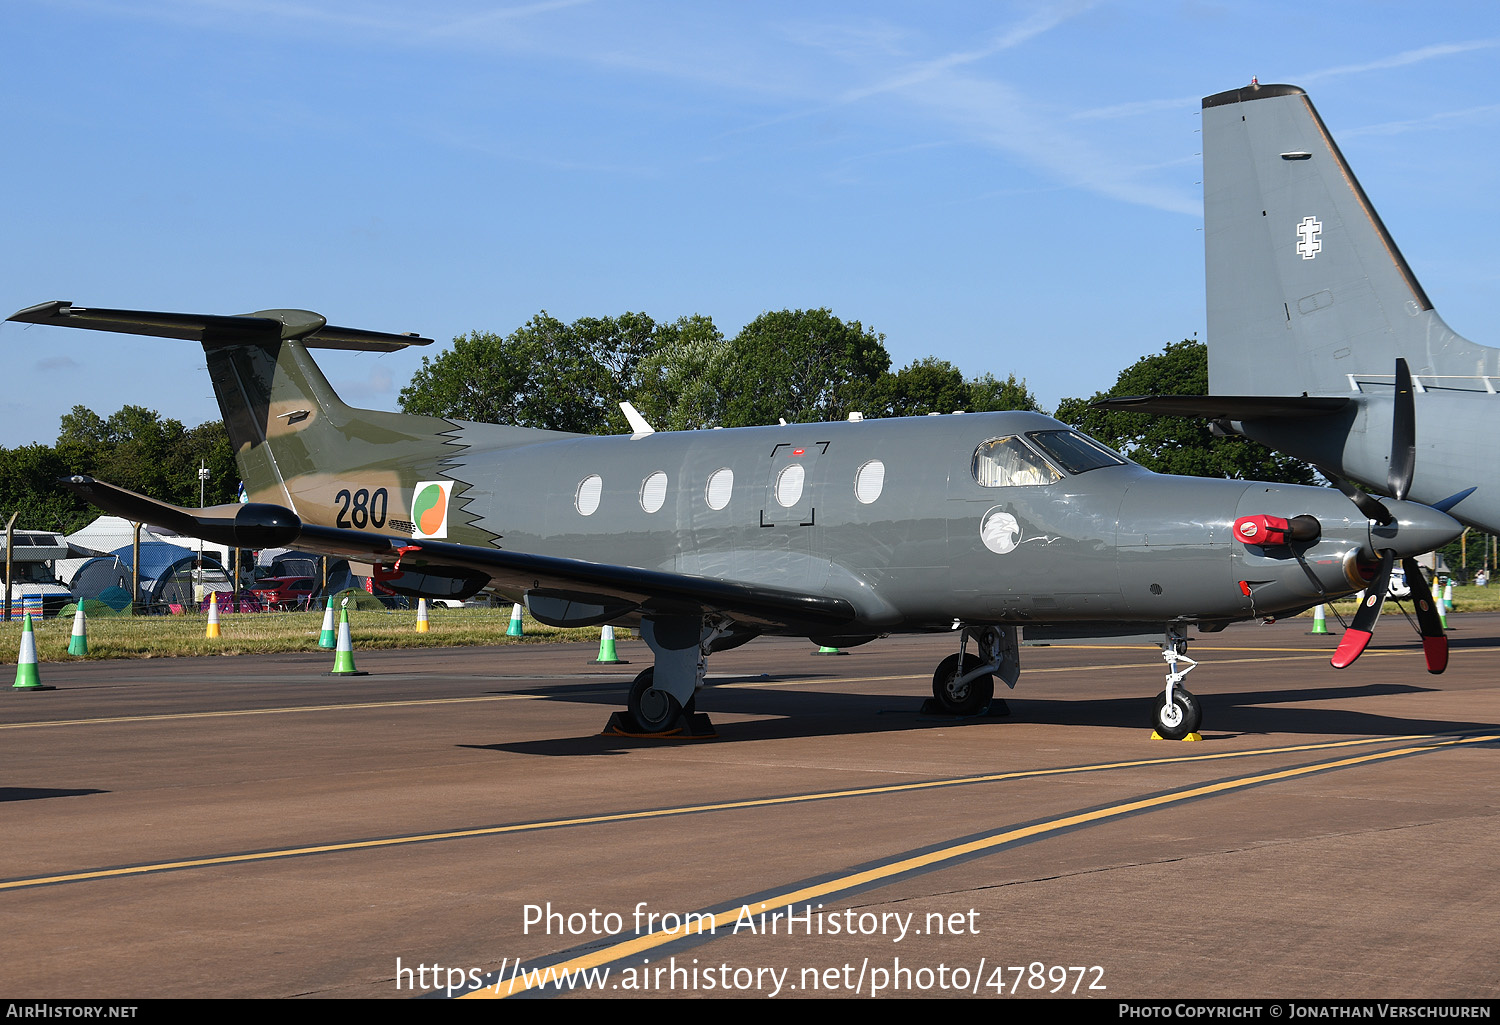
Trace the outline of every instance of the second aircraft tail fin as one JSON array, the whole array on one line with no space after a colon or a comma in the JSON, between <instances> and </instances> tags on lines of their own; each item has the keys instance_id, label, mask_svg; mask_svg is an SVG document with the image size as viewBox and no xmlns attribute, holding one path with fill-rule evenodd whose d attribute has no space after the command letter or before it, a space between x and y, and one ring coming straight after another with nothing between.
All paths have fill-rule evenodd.
<instances>
[{"instance_id":1,"label":"second aircraft tail fin","mask_svg":"<svg viewBox=\"0 0 1500 1025\"><path fill-rule=\"evenodd\" d=\"M1486 390L1483 376L1500 374L1499 350L1471 342L1452 331L1438 315L1304 91L1289 85L1252 85L1203 99L1205 237L1210 391L1240 395L1345 394L1391 388L1395 358L1405 357L1423 386Z\"/></svg>"}]
</instances>

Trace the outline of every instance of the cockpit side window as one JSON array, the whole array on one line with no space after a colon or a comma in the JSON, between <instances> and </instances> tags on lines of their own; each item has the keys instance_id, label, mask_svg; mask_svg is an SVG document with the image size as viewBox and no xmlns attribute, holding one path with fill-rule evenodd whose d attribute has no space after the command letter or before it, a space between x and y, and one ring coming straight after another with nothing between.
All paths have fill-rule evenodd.
<instances>
[{"instance_id":1,"label":"cockpit side window","mask_svg":"<svg viewBox=\"0 0 1500 1025\"><path fill-rule=\"evenodd\" d=\"M976 482L985 487L1001 487L1052 484L1063 476L1041 456L1030 448L1017 435L984 442L977 448L973 458L972 472Z\"/></svg>"}]
</instances>

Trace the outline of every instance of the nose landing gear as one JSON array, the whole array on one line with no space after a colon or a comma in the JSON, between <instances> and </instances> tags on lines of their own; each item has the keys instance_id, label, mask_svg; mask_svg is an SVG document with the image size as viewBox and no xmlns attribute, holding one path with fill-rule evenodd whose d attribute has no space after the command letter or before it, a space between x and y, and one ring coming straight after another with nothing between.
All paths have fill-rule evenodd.
<instances>
[{"instance_id":1,"label":"nose landing gear","mask_svg":"<svg viewBox=\"0 0 1500 1025\"><path fill-rule=\"evenodd\" d=\"M1186 627L1180 624L1168 624L1162 654L1168 668L1165 690L1156 699L1153 718L1153 727L1157 736L1169 740L1200 739L1196 735L1201 725L1201 709L1196 698L1180 684L1187 674L1197 666L1197 662L1186 655L1187 642Z\"/></svg>"}]
</instances>

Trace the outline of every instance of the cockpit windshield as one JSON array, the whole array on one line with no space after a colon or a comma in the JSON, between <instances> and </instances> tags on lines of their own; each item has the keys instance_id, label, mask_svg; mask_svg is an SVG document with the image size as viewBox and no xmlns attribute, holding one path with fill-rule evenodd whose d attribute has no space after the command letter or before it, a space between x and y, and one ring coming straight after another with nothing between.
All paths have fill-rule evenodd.
<instances>
[{"instance_id":1,"label":"cockpit windshield","mask_svg":"<svg viewBox=\"0 0 1500 1025\"><path fill-rule=\"evenodd\" d=\"M1125 465L1128 461L1082 433L1068 430L1029 432L1027 437L1043 452L1058 463L1070 474L1078 474L1106 466Z\"/></svg>"}]
</instances>

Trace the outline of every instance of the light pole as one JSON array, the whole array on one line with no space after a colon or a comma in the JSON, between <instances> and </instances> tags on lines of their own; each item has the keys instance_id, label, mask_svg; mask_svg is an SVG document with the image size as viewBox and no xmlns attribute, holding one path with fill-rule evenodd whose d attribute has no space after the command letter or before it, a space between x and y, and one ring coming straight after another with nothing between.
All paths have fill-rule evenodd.
<instances>
[{"instance_id":1,"label":"light pole","mask_svg":"<svg viewBox=\"0 0 1500 1025\"><path fill-rule=\"evenodd\" d=\"M210 473L206 467L206 461L200 459L200 468L198 472L198 477L200 484L200 509L204 507L206 483L210 477ZM197 561L198 577L198 590L201 595L203 591L203 540L198 538L198 557Z\"/></svg>"}]
</instances>

